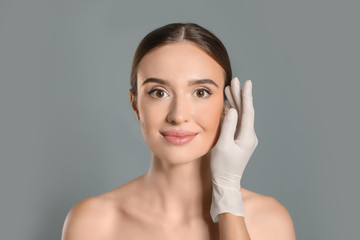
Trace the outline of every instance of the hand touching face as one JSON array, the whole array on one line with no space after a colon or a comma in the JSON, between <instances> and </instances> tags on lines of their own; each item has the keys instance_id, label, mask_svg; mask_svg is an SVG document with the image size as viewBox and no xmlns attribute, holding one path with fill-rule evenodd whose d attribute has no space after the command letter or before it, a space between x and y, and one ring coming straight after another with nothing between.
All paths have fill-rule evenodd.
<instances>
[{"instance_id":1,"label":"hand touching face","mask_svg":"<svg viewBox=\"0 0 360 240\"><path fill-rule=\"evenodd\" d=\"M231 86L227 86L225 90L226 95L229 101L229 109L226 113L221 129L221 133L217 143L211 151L211 159L210 164L212 176L213 188L213 195L210 213L214 222L218 222L218 214L226 212L239 216L245 216L245 213L240 189L242 176L248 162L258 144L258 140L254 128L254 119L255 113L253 105L252 90L252 82L249 80L245 82L242 91L240 88L240 81L235 77L231 82Z\"/></svg>"}]
</instances>

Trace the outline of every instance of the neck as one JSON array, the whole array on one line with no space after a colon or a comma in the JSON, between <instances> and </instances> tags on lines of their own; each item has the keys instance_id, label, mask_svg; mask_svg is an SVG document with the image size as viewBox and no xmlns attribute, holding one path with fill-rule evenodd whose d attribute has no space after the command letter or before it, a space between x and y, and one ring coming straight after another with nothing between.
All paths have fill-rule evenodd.
<instances>
[{"instance_id":1,"label":"neck","mask_svg":"<svg viewBox=\"0 0 360 240\"><path fill-rule=\"evenodd\" d=\"M212 197L212 184L210 164L210 152L198 159L196 159L182 164L170 165L165 161L163 161L155 156L153 156L151 165L149 170L144 176L144 182L149 192L149 196L155 205L153 207L159 211L168 219L176 221L189 221L189 219L210 219L210 214L209 213Z\"/></svg>"}]
</instances>

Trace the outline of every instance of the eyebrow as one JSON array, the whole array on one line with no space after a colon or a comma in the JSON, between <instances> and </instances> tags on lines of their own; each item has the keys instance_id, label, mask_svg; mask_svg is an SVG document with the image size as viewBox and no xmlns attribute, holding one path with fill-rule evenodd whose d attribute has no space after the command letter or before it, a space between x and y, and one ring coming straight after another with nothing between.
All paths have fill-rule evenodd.
<instances>
[{"instance_id":1,"label":"eyebrow","mask_svg":"<svg viewBox=\"0 0 360 240\"><path fill-rule=\"evenodd\" d=\"M188 81L188 86L196 85L201 84L210 84L216 86L218 89L219 87L213 80L209 79L200 79L198 80L194 80ZM155 78L148 78L141 84L143 85L151 82L156 83L162 84L164 85L168 85L168 82L166 80Z\"/></svg>"}]
</instances>

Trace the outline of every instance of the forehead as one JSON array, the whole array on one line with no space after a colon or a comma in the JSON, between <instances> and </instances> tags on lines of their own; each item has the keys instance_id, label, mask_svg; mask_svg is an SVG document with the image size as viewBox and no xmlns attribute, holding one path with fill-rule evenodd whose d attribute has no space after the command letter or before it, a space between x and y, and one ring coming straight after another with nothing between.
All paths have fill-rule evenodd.
<instances>
[{"instance_id":1,"label":"forehead","mask_svg":"<svg viewBox=\"0 0 360 240\"><path fill-rule=\"evenodd\" d=\"M164 79L175 82L183 82L188 79L211 79L217 83L220 87L224 85L225 73L222 67L202 49L193 43L187 42L181 42L177 43L167 44L152 50L143 57L139 64L137 77L140 85L146 78L157 78Z\"/></svg>"}]
</instances>

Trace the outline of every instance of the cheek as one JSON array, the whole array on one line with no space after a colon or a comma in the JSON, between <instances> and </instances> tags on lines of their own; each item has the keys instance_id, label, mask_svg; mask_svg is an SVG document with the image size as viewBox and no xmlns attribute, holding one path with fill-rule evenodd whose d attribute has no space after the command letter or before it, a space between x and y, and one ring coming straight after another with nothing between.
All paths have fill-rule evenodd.
<instances>
[{"instance_id":1,"label":"cheek","mask_svg":"<svg viewBox=\"0 0 360 240\"><path fill-rule=\"evenodd\" d=\"M217 131L220 123L223 111L223 108L222 101L219 100L213 101L211 103L204 105L200 107L196 110L197 114L196 113L197 121L203 128L203 130L210 134L212 134Z\"/></svg>"},{"instance_id":2,"label":"cheek","mask_svg":"<svg viewBox=\"0 0 360 240\"><path fill-rule=\"evenodd\" d=\"M207 142L207 144L205 144L209 147L209 151L216 143L219 137L221 129L221 125L222 121L221 122L223 111L223 103L222 99L218 99L214 101L212 101L212 103L197 109L198 114L196 114L198 124L201 125L203 131L203 141Z\"/></svg>"},{"instance_id":3,"label":"cheek","mask_svg":"<svg viewBox=\"0 0 360 240\"><path fill-rule=\"evenodd\" d=\"M156 128L160 126L158 126L164 118L165 111L163 110L163 106L156 104L151 103L148 101L144 101L140 104L139 108L140 116L141 127L142 126L144 130L149 131L153 130L152 129L152 128Z\"/></svg>"},{"instance_id":4,"label":"cheek","mask_svg":"<svg viewBox=\"0 0 360 240\"><path fill-rule=\"evenodd\" d=\"M217 126L219 125L221 114L218 109L216 109L211 107L207 109L202 109L198 111L198 116L197 116L202 125L207 131L216 130Z\"/></svg>"}]
</instances>

